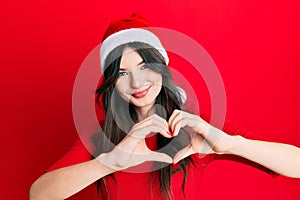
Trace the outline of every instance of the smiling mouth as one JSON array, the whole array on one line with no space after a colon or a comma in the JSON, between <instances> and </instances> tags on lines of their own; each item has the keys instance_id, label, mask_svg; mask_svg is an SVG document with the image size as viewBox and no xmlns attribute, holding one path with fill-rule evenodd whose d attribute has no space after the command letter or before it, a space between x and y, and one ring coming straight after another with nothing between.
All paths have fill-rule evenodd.
<instances>
[{"instance_id":1,"label":"smiling mouth","mask_svg":"<svg viewBox=\"0 0 300 200\"><path fill-rule=\"evenodd\" d=\"M131 95L136 98L141 98L145 96L146 96L146 95L148 92L151 86L150 85L147 89L137 92L136 92Z\"/></svg>"}]
</instances>

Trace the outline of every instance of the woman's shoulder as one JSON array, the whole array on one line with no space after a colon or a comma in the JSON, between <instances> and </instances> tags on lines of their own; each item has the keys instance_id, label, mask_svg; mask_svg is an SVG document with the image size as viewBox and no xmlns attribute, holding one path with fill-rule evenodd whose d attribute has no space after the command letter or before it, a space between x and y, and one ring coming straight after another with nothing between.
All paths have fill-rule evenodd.
<instances>
[{"instance_id":1,"label":"woman's shoulder","mask_svg":"<svg viewBox=\"0 0 300 200\"><path fill-rule=\"evenodd\" d=\"M230 135L239 135L250 139L254 139L256 137L254 132L251 131L247 129L241 125L227 118L222 119L220 118L214 117L213 119L212 116L210 114L206 113L201 113L200 116L201 118L215 127L225 132Z\"/></svg>"},{"instance_id":2,"label":"woman's shoulder","mask_svg":"<svg viewBox=\"0 0 300 200\"><path fill-rule=\"evenodd\" d=\"M88 144L78 136L72 144L68 151L57 161L46 170L45 171L47 172L52 171L56 169L62 168L64 167L73 165L93 159L91 147L93 146L91 140Z\"/></svg>"}]
</instances>

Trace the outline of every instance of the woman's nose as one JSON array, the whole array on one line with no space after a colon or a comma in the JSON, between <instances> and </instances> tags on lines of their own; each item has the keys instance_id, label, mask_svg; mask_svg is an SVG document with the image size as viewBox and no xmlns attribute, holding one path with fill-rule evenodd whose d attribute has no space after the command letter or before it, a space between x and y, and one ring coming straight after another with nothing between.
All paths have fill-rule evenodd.
<instances>
[{"instance_id":1,"label":"woman's nose","mask_svg":"<svg viewBox=\"0 0 300 200\"><path fill-rule=\"evenodd\" d=\"M130 76L130 86L133 88L140 88L143 84L143 75L140 73L136 71L131 71Z\"/></svg>"}]
</instances>

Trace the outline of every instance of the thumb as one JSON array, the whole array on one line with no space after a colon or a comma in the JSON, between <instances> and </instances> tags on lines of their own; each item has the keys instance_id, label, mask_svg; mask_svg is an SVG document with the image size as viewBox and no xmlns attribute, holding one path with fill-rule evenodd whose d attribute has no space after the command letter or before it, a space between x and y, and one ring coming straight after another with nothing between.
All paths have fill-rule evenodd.
<instances>
[{"instance_id":1,"label":"thumb","mask_svg":"<svg viewBox=\"0 0 300 200\"><path fill-rule=\"evenodd\" d=\"M149 160L161 162L170 163L170 164L173 163L173 159L169 156L167 154L155 152L151 152L149 156Z\"/></svg>"},{"instance_id":2,"label":"thumb","mask_svg":"<svg viewBox=\"0 0 300 200\"><path fill-rule=\"evenodd\" d=\"M175 164L177 163L181 160L189 156L190 155L195 153L193 149L192 150L191 146L189 146L185 148L176 153L176 154L173 159L173 163Z\"/></svg>"}]
</instances>

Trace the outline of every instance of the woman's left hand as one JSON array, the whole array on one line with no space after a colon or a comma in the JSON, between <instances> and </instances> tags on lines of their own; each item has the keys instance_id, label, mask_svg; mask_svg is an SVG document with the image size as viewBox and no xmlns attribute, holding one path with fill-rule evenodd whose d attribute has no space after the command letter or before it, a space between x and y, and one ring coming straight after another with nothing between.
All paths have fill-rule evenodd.
<instances>
[{"instance_id":1,"label":"woman's left hand","mask_svg":"<svg viewBox=\"0 0 300 200\"><path fill-rule=\"evenodd\" d=\"M214 127L202 119L198 116L179 110L175 110L170 117L168 124L170 128L174 131L174 136L178 135L179 129L186 126L192 128L194 136L191 141L189 146L179 151L173 158L173 163L176 163L188 156L196 153L200 153L204 154L213 153L223 154L224 153L232 154L246 158L268 168L274 172L289 177L296 178L300 178L299 170L300 166L299 158L300 154L300 148L292 145L280 143L255 140L250 140L238 135L230 135ZM289 163L289 165L284 165L284 163Z\"/></svg>"},{"instance_id":2,"label":"woman's left hand","mask_svg":"<svg viewBox=\"0 0 300 200\"><path fill-rule=\"evenodd\" d=\"M178 152L173 159L175 163L188 156L192 154L199 153L207 154L210 153L218 153L220 154L228 152L232 145L233 140L232 136L231 136L220 130L214 127L208 123L199 116L195 115L179 110L175 110L170 117L168 123L171 130L174 136L178 135L180 128L185 127L189 127L196 133L191 140L190 145Z\"/></svg>"}]
</instances>

